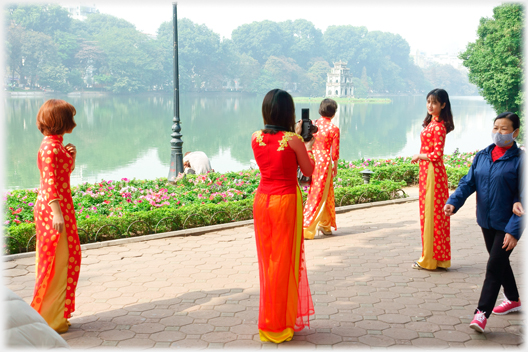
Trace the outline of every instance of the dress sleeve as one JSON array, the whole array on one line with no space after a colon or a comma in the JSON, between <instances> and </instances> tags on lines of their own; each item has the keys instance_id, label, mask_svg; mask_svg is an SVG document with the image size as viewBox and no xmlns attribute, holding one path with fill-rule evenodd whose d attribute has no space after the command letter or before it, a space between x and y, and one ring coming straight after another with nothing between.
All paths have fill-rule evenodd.
<instances>
[{"instance_id":1,"label":"dress sleeve","mask_svg":"<svg viewBox=\"0 0 528 352\"><path fill-rule=\"evenodd\" d=\"M433 150L427 154L428 159L433 162L437 162L443 158L444 148L445 143L446 131L444 124L440 124L434 127L432 135L433 143Z\"/></svg>"},{"instance_id":2,"label":"dress sleeve","mask_svg":"<svg viewBox=\"0 0 528 352\"><path fill-rule=\"evenodd\" d=\"M338 161L339 157L339 153L340 137L340 132L339 128L336 128L332 144L332 159L334 162L334 163Z\"/></svg>"},{"instance_id":3,"label":"dress sleeve","mask_svg":"<svg viewBox=\"0 0 528 352\"><path fill-rule=\"evenodd\" d=\"M59 200L59 193L57 190L57 185L58 179L57 174L60 169L59 160L58 156L59 152L58 148L54 148L49 144L47 149L41 149L41 153L40 155L42 168L42 177L44 181L43 187L46 187L44 191L44 199L48 204L55 200Z\"/></svg>"}]
</instances>

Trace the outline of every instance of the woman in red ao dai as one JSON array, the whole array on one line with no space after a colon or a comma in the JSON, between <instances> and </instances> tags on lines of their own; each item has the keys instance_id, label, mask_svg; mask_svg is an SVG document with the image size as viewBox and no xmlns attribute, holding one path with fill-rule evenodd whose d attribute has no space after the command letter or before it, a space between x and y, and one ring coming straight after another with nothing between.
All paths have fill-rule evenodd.
<instances>
[{"instance_id":1,"label":"woman in red ao dai","mask_svg":"<svg viewBox=\"0 0 528 352\"><path fill-rule=\"evenodd\" d=\"M450 267L451 254L450 241L450 221L443 211L443 207L449 196L447 176L443 160L445 140L447 134L454 129L453 119L449 97L446 91L442 89L435 89L427 94L427 114L423 124L424 129L421 133L421 145L420 154L414 154L411 163L419 163L419 201L422 247L422 254L419 260L413 263L413 268L433 270L438 267L446 269Z\"/></svg>"},{"instance_id":2,"label":"woman in red ao dai","mask_svg":"<svg viewBox=\"0 0 528 352\"><path fill-rule=\"evenodd\" d=\"M34 210L34 216L36 227L36 282L31 306L44 318L51 328L60 333L68 331L70 324L68 320L75 308L75 291L78 281L81 262L81 251L72 197L70 187L70 175L75 167L76 149L73 144L63 145L63 134L71 133L76 125L73 118L76 112L75 108L70 104L61 100L51 99L44 103L37 114L37 126L44 136L38 155L37 162L40 173L40 187Z\"/></svg>"}]
</instances>

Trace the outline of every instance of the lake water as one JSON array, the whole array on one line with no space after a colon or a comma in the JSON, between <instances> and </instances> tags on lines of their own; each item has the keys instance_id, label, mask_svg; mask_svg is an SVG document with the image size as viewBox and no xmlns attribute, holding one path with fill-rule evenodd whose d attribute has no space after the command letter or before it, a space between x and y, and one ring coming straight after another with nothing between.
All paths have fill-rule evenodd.
<instances>
[{"instance_id":1,"label":"lake water","mask_svg":"<svg viewBox=\"0 0 528 352\"><path fill-rule=\"evenodd\" d=\"M78 152L76 168L72 175L72 184L127 178L149 179L167 176L170 162L170 138L173 114L173 96L126 96L78 97L57 96L74 105L77 111L76 120L77 126L72 134L66 135L63 142L76 144ZM181 95L180 100L180 112L184 151L202 150L210 157L212 166L217 172L236 171L249 168L253 155L250 144L251 133L263 127L261 112L262 97L241 96L208 93L203 95ZM390 158L398 156L411 156L419 151L421 125L426 112L425 97L393 97L390 104L349 104L341 103L335 121L341 131L341 159L350 160L361 158ZM50 97L10 97L5 99L6 140L4 146L6 165L4 172L6 189L32 188L39 186L39 173L35 162L42 136L34 124L39 107ZM464 152L482 149L491 143L490 132L495 112L481 97L451 97L455 128L447 137L445 152L450 154L457 148ZM310 118L318 118L318 101L313 103L296 103L297 118L301 117L301 108L310 108Z\"/></svg>"}]
</instances>

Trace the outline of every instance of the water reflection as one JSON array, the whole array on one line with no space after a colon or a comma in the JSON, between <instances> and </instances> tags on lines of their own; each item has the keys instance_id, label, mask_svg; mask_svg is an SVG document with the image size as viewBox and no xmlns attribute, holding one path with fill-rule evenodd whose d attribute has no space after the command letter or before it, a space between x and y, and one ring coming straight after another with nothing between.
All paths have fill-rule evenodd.
<instances>
[{"instance_id":1,"label":"water reflection","mask_svg":"<svg viewBox=\"0 0 528 352\"><path fill-rule=\"evenodd\" d=\"M57 97L72 103L77 109L77 127L72 135L65 135L65 143L74 143L78 150L77 167L72 176L72 183L93 182L105 179L167 177L170 157L170 138L173 109L172 96L145 96L141 97ZM184 151L201 150L211 157L211 163L214 169L222 172L248 168L253 155L250 145L250 133L262 127L261 108L261 97L210 94L205 96L183 95L180 100ZM335 121L341 129L341 158L348 160L362 158L381 158L415 154L419 148L419 135L425 111L425 97L401 97L388 104L340 104ZM36 157L42 136L35 126L35 119L38 109L44 102L46 98L6 98L6 185L8 189L37 187L39 182ZM463 151L470 151L485 147L490 143L489 133L494 112L483 100L470 97L453 97L452 104L456 129L447 136L446 152L451 153L456 147ZM297 116L301 117L301 108L309 108L312 120L318 117L318 102L296 104Z\"/></svg>"}]
</instances>

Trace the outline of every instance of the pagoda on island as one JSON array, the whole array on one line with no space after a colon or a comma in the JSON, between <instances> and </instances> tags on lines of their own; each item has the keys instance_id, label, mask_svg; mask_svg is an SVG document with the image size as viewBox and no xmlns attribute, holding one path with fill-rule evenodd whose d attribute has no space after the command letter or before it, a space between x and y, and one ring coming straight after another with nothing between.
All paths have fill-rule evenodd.
<instances>
[{"instance_id":1,"label":"pagoda on island","mask_svg":"<svg viewBox=\"0 0 528 352\"><path fill-rule=\"evenodd\" d=\"M354 89L352 81L352 76L350 72L350 69L346 67L347 62L339 61L338 62L334 62L334 66L331 70L331 72L327 74L326 91L326 97L330 98L339 97L354 97Z\"/></svg>"}]
</instances>

